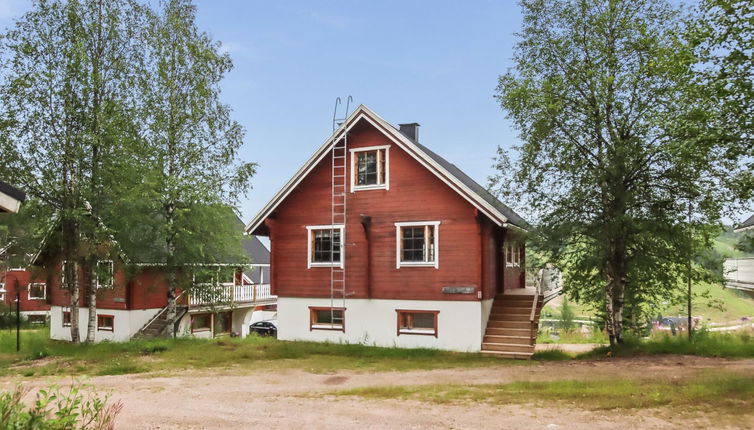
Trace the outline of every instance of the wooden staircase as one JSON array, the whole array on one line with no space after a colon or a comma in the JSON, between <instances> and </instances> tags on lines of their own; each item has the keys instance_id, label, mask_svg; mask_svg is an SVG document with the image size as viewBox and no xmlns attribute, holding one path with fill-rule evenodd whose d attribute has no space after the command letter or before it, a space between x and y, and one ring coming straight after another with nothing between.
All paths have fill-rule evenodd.
<instances>
[{"instance_id":1,"label":"wooden staircase","mask_svg":"<svg viewBox=\"0 0 754 430\"><path fill-rule=\"evenodd\" d=\"M172 331L168 329L169 324L167 317L167 308L163 308L157 316L150 321L137 333L136 337L143 338L154 338L168 336L172 336ZM176 321L179 321L185 314L188 310L188 306L182 306L178 305L176 308Z\"/></svg>"},{"instance_id":2,"label":"wooden staircase","mask_svg":"<svg viewBox=\"0 0 754 430\"><path fill-rule=\"evenodd\" d=\"M495 298L490 314L482 344L481 353L490 354L505 358L530 359L534 351L540 314L543 303L543 296L538 295L535 303L534 289L530 294L504 294Z\"/></svg>"}]
</instances>

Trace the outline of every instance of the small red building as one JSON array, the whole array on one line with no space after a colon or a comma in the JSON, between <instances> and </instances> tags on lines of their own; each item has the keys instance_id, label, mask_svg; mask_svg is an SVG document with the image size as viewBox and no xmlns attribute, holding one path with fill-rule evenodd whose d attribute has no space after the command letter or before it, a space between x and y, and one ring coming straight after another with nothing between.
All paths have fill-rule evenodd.
<instances>
[{"instance_id":1,"label":"small red building","mask_svg":"<svg viewBox=\"0 0 754 430\"><path fill-rule=\"evenodd\" d=\"M364 105L358 107L246 227L249 234L270 236L272 292L278 296L279 339L365 343L385 346L424 347L469 351L489 349L530 354L533 317L538 310L536 297L524 290L524 236L529 226L523 219L452 164L418 142L418 124L403 124L396 129ZM527 308L510 321L521 320L498 328L515 330L487 333L488 322L517 312L502 312L506 301L506 308ZM519 343L522 348L499 346Z\"/></svg>"}]
</instances>

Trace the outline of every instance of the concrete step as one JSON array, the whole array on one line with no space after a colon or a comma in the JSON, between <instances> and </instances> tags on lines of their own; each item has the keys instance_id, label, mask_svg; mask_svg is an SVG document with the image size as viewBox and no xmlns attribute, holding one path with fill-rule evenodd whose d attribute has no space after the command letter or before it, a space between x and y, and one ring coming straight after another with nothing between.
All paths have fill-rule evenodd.
<instances>
[{"instance_id":1,"label":"concrete step","mask_svg":"<svg viewBox=\"0 0 754 430\"><path fill-rule=\"evenodd\" d=\"M528 353L534 353L534 345L526 345L505 343L485 342L482 345L482 350L489 351L519 352Z\"/></svg>"},{"instance_id":2,"label":"concrete step","mask_svg":"<svg viewBox=\"0 0 754 430\"><path fill-rule=\"evenodd\" d=\"M488 334L484 336L483 341L485 343L494 343L513 344L517 344L530 346L533 344L533 340L531 336L519 336L497 335L492 335Z\"/></svg>"},{"instance_id":3,"label":"concrete step","mask_svg":"<svg viewBox=\"0 0 754 430\"><path fill-rule=\"evenodd\" d=\"M517 359L531 359L533 353L519 352L494 351L494 350L482 350L481 353L484 354L495 356L502 358Z\"/></svg>"},{"instance_id":4,"label":"concrete step","mask_svg":"<svg viewBox=\"0 0 754 430\"><path fill-rule=\"evenodd\" d=\"M530 328L497 328L488 326L486 330L486 335L499 336L529 336L530 338L532 332Z\"/></svg>"}]
</instances>

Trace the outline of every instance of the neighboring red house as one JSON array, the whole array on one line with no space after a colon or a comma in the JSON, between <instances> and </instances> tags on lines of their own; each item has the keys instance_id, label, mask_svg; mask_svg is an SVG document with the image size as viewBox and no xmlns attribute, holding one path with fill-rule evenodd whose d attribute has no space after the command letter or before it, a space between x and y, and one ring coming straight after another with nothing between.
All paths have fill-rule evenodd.
<instances>
[{"instance_id":1,"label":"neighboring red house","mask_svg":"<svg viewBox=\"0 0 754 430\"><path fill-rule=\"evenodd\" d=\"M30 322L44 324L49 316L50 306L49 298L47 294L47 288L45 278L41 274L21 268L12 268L0 262L0 302L11 309L15 310L17 305L16 301L17 293L20 300L20 313L26 317Z\"/></svg>"},{"instance_id":2,"label":"neighboring red house","mask_svg":"<svg viewBox=\"0 0 754 430\"><path fill-rule=\"evenodd\" d=\"M247 335L249 324L261 315L270 313L255 311L274 307L275 299L270 293L268 251L257 237L247 237L242 243L253 264L237 264L195 265L202 268L206 279L190 279L192 287L201 284L201 288L190 288L178 298L178 322L175 328L178 336L212 337L223 334ZM99 261L97 273L97 325L96 340L125 341L137 335L156 336L173 332L165 320L168 285L164 265L152 263L134 263L120 255L113 260ZM70 295L64 284L62 273L63 262L55 251L43 246L40 252L32 257L29 268L12 268L0 271L0 298L7 304L15 306L15 293L17 289L21 292L21 311L31 319L49 317L51 339L70 340ZM85 339L89 312L84 291L86 281L84 272L77 267L81 290L79 304L80 337Z\"/></svg>"},{"instance_id":3,"label":"neighboring red house","mask_svg":"<svg viewBox=\"0 0 754 430\"><path fill-rule=\"evenodd\" d=\"M363 105L359 106L247 226L246 233L269 236L271 244L272 289L278 297L279 338L372 344L385 346L426 347L465 351L494 350L503 355L526 357L532 352L538 314L538 297L524 287L524 237L529 224L453 165L418 142L418 124L404 124L397 129Z\"/></svg>"}]
</instances>

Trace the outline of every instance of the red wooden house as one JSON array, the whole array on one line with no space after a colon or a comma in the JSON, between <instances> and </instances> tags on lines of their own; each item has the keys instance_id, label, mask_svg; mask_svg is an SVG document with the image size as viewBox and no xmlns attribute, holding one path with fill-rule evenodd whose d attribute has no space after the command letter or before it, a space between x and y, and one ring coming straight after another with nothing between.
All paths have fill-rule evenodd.
<instances>
[{"instance_id":1,"label":"red wooden house","mask_svg":"<svg viewBox=\"0 0 754 430\"><path fill-rule=\"evenodd\" d=\"M246 227L249 234L270 236L272 289L278 297L279 338L372 344L385 346L424 347L466 351L495 351L504 355L524 357L532 353L540 298L524 288L524 237L529 224L452 164L418 142L418 124L403 124L397 129L363 105L357 108Z\"/></svg>"},{"instance_id":2,"label":"red wooden house","mask_svg":"<svg viewBox=\"0 0 754 430\"><path fill-rule=\"evenodd\" d=\"M269 312L254 312L274 307L275 299L270 293L268 251L257 237L246 237L242 244L252 264L233 263L197 265L206 279L191 278L189 286L178 298L178 321L174 329L178 336L211 337L224 334L247 335L249 324L258 316ZM96 341L126 341L137 335L152 336L172 334L164 317L167 304L168 279L164 263L137 263L114 251L112 260L99 261L95 282L97 289L97 324ZM0 298L15 308L15 294L17 290L21 293L21 311L31 319L49 317L51 339L71 340L70 320L71 316L70 293L63 286L63 262L56 250L43 244L40 251L32 257L27 268L0 268ZM87 300L85 294L86 277L81 268L77 268L80 291L78 314L81 340L86 336L88 313ZM200 272L193 267L180 272Z\"/></svg>"}]
</instances>

